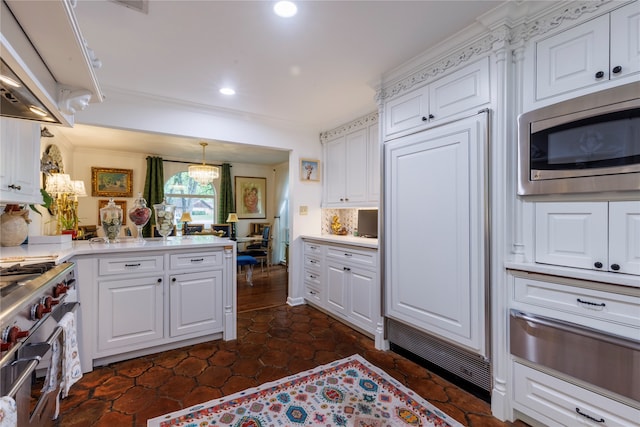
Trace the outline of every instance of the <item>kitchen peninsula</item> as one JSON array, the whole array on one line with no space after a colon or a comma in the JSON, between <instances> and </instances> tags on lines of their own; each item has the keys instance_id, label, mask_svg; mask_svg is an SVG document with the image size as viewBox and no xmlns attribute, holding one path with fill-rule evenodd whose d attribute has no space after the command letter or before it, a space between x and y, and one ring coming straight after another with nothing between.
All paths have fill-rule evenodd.
<instances>
[{"instance_id":1,"label":"kitchen peninsula","mask_svg":"<svg viewBox=\"0 0 640 427\"><path fill-rule=\"evenodd\" d=\"M228 239L211 236L183 236L185 237L154 238L139 242L134 239L121 239L120 243L107 244L101 241L80 241L57 245L24 245L17 247L3 247L0 252L3 263L31 260L37 257L61 263L69 260L77 266L75 288L80 306L78 314L78 329L82 372L92 371L93 367L206 341L219 339L232 340L236 338L236 243Z\"/></svg>"}]
</instances>

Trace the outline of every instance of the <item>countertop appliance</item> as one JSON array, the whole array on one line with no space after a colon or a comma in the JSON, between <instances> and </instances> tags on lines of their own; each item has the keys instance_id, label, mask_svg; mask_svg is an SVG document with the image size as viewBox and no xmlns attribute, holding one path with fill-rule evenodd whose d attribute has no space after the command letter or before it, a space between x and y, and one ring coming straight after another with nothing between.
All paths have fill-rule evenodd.
<instances>
[{"instance_id":1,"label":"countertop appliance","mask_svg":"<svg viewBox=\"0 0 640 427\"><path fill-rule=\"evenodd\" d=\"M518 171L519 177L518 194L523 195L640 190L640 82L635 82L562 102L522 114L518 120Z\"/></svg>"},{"instance_id":2,"label":"countertop appliance","mask_svg":"<svg viewBox=\"0 0 640 427\"><path fill-rule=\"evenodd\" d=\"M360 237L371 238L378 238L378 209L359 209L358 212L358 223L357 221L358 234Z\"/></svg>"},{"instance_id":3,"label":"countertop appliance","mask_svg":"<svg viewBox=\"0 0 640 427\"><path fill-rule=\"evenodd\" d=\"M16 264L0 269L0 296L2 300L2 309L0 313L0 396L8 396L14 399L17 405L17 425L21 427L30 426L52 426L59 387L47 393L42 394L42 383L35 382L36 372L44 373L46 368L52 363L52 353L50 349L55 341L62 339L62 328L57 325L66 313L75 309L77 305L77 298L75 290L75 265L69 262L58 264L51 262L29 264Z\"/></svg>"}]
</instances>

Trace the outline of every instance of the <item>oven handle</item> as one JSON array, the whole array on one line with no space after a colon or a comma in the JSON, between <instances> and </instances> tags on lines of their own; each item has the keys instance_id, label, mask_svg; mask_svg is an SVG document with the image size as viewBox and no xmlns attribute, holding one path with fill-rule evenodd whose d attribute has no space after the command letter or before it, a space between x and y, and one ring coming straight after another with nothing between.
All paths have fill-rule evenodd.
<instances>
[{"instance_id":1,"label":"oven handle","mask_svg":"<svg viewBox=\"0 0 640 427\"><path fill-rule=\"evenodd\" d=\"M535 329L537 325L541 325L558 329L566 332L573 333L596 339L632 349L636 351L640 351L640 342L616 335L600 331L587 327L564 321L553 319L538 315L523 312L515 309L511 309L511 317L525 321L530 328Z\"/></svg>"},{"instance_id":2,"label":"oven handle","mask_svg":"<svg viewBox=\"0 0 640 427\"><path fill-rule=\"evenodd\" d=\"M41 360L41 356L34 356L33 358L27 359L20 359L11 363L14 364L20 361L31 360L27 367L21 374L14 383L12 387L8 392L6 396L14 398L26 380L30 379L31 375L35 370Z\"/></svg>"}]
</instances>

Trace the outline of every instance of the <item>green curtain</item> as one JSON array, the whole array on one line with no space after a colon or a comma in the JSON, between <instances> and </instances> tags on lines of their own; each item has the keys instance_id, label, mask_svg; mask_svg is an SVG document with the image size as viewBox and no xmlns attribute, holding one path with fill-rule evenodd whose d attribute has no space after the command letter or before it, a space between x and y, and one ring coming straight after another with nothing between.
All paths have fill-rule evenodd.
<instances>
[{"instance_id":1,"label":"green curtain","mask_svg":"<svg viewBox=\"0 0 640 427\"><path fill-rule=\"evenodd\" d=\"M235 212L234 207L234 201L231 177L231 165L225 162L222 166L222 174L220 184L219 202L218 211L218 223L222 224L226 223L229 212Z\"/></svg>"},{"instance_id":2,"label":"green curtain","mask_svg":"<svg viewBox=\"0 0 640 427\"><path fill-rule=\"evenodd\" d=\"M155 213L152 205L162 203L164 196L164 178L163 159L160 157L154 157L149 156L146 158L147 164L147 168L143 197L147 202L147 206L152 209L151 219L143 229L143 237L151 237L151 228L152 224L155 224Z\"/></svg>"}]
</instances>

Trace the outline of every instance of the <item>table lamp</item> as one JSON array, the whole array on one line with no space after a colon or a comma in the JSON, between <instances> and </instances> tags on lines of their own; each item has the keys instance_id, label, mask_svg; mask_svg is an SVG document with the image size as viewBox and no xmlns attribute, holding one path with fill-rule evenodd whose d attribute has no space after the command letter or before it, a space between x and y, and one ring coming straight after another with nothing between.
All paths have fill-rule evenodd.
<instances>
[{"instance_id":1,"label":"table lamp","mask_svg":"<svg viewBox=\"0 0 640 427\"><path fill-rule=\"evenodd\" d=\"M229 213L228 217L226 222L231 224L231 233L230 240L236 240L236 230L235 226L238 221L238 217L236 213Z\"/></svg>"},{"instance_id":2,"label":"table lamp","mask_svg":"<svg viewBox=\"0 0 640 427\"><path fill-rule=\"evenodd\" d=\"M179 221L183 223L183 235L187 235L187 230L188 222L192 222L192 218L189 212L183 212Z\"/></svg>"}]
</instances>

